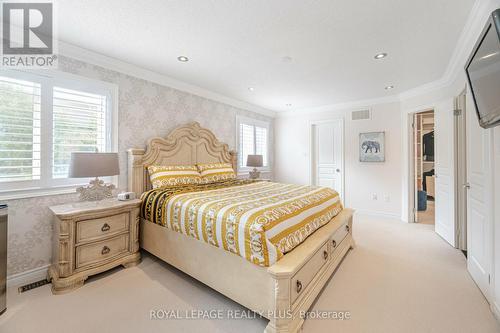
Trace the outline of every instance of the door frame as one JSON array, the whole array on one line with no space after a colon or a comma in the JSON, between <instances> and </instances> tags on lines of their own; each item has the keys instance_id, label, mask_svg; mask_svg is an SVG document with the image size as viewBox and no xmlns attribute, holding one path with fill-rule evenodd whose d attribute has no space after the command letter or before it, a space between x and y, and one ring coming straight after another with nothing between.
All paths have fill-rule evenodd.
<instances>
[{"instance_id":1,"label":"door frame","mask_svg":"<svg viewBox=\"0 0 500 333\"><path fill-rule=\"evenodd\" d=\"M408 180L407 178L408 186L408 223L417 223L417 202L415 178L415 123L414 123L416 114L426 112L435 111L434 107L427 107L420 110L413 111L407 113L407 123L408 153L407 157L408 165Z\"/></svg>"},{"instance_id":2,"label":"door frame","mask_svg":"<svg viewBox=\"0 0 500 333\"><path fill-rule=\"evenodd\" d=\"M412 123L413 114L422 110L431 109L435 110L438 102L434 101L432 102L427 102L417 107L413 106L402 108L402 116L401 121L403 146L402 144L402 161L403 169L402 182L403 186L402 215L401 217L402 221L410 223L412 222L413 207L412 200L414 193L413 185L414 179L412 159L413 153L413 145L412 138L413 132L411 123ZM489 141L490 145L490 154L491 158L489 164L489 179L493 178L494 166L494 152L493 150L495 137L492 130L490 129ZM498 306L492 302L494 297L493 292L494 286L490 284L490 288L484 296L490 303L493 312L498 314ZM495 246L494 238L495 236L495 224L490 221L492 229L489 240L491 244L489 252L494 254ZM490 260L491 265L490 280L494 281L499 276L495 276L495 259L492 254ZM492 195L488 209L488 213L493 221L495 214L493 200L494 200ZM471 111L471 107L467 107L468 102L472 97L468 84L466 87L466 112ZM460 95L464 87L457 89L456 93L450 99ZM471 221L468 221L467 232L467 237L469 240ZM454 180L454 186L462 186ZM455 218L455 225L458 223ZM455 155L454 162L457 160Z\"/></svg>"},{"instance_id":3,"label":"door frame","mask_svg":"<svg viewBox=\"0 0 500 333\"><path fill-rule=\"evenodd\" d=\"M310 149L309 164L309 184L313 185L316 161L315 160L315 137L314 126L327 123L340 123L341 133L341 156L342 160L340 164L341 164L341 182L342 190L339 194L345 205L347 206L346 202L345 193L345 119L342 117L333 118L324 120L310 121L309 124L309 145Z\"/></svg>"},{"instance_id":4,"label":"door frame","mask_svg":"<svg viewBox=\"0 0 500 333\"><path fill-rule=\"evenodd\" d=\"M456 247L461 250L467 250L467 193L466 185L467 183L467 135L466 131L467 125L467 112L468 112L466 104L467 94L467 90L465 87L464 90L456 97L454 102L455 106L454 128L455 144L455 181L456 185L455 188L456 192L455 195L456 199L455 210L456 217L455 230L456 240L455 238Z\"/></svg>"}]
</instances>

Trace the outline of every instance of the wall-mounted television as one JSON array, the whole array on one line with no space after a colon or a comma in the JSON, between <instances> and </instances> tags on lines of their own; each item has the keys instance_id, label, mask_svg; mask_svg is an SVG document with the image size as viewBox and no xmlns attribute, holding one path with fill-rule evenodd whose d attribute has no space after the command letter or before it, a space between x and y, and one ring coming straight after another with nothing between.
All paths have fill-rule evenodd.
<instances>
[{"instance_id":1,"label":"wall-mounted television","mask_svg":"<svg viewBox=\"0 0 500 333\"><path fill-rule=\"evenodd\" d=\"M469 59L466 64L465 68L468 80L472 93L481 128L489 128L500 124L500 7L492 13L475 46Z\"/></svg>"}]
</instances>

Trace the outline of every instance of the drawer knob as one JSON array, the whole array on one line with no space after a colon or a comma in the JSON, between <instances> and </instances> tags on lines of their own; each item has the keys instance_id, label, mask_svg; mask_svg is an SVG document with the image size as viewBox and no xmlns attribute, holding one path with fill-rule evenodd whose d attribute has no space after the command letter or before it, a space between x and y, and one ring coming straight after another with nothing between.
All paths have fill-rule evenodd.
<instances>
[{"instance_id":1,"label":"drawer knob","mask_svg":"<svg viewBox=\"0 0 500 333\"><path fill-rule=\"evenodd\" d=\"M300 293L302 289L302 284L300 280L297 280L296 285L296 289L297 293Z\"/></svg>"},{"instance_id":2,"label":"drawer knob","mask_svg":"<svg viewBox=\"0 0 500 333\"><path fill-rule=\"evenodd\" d=\"M350 229L349 225L346 225L345 229L349 234Z\"/></svg>"},{"instance_id":3,"label":"drawer knob","mask_svg":"<svg viewBox=\"0 0 500 333\"><path fill-rule=\"evenodd\" d=\"M328 259L328 253L325 249L325 251L323 251L323 256L325 260Z\"/></svg>"},{"instance_id":4,"label":"drawer knob","mask_svg":"<svg viewBox=\"0 0 500 333\"><path fill-rule=\"evenodd\" d=\"M333 249L334 248L336 248L337 244L335 240L332 240Z\"/></svg>"},{"instance_id":5,"label":"drawer knob","mask_svg":"<svg viewBox=\"0 0 500 333\"><path fill-rule=\"evenodd\" d=\"M105 232L110 230L110 226L106 223L105 222L101 229L102 232Z\"/></svg>"},{"instance_id":6,"label":"drawer knob","mask_svg":"<svg viewBox=\"0 0 500 333\"><path fill-rule=\"evenodd\" d=\"M105 245L102 249L101 254L104 255L108 254L110 252L110 248L106 246Z\"/></svg>"}]
</instances>

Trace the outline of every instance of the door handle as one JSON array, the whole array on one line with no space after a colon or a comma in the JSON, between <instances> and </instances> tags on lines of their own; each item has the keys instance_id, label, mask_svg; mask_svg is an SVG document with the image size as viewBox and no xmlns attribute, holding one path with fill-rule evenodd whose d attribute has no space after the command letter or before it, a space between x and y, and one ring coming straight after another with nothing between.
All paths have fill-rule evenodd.
<instances>
[{"instance_id":1,"label":"door handle","mask_svg":"<svg viewBox=\"0 0 500 333\"><path fill-rule=\"evenodd\" d=\"M466 183L462 185L464 186L463 187L466 189L470 189L471 188L470 183Z\"/></svg>"}]
</instances>

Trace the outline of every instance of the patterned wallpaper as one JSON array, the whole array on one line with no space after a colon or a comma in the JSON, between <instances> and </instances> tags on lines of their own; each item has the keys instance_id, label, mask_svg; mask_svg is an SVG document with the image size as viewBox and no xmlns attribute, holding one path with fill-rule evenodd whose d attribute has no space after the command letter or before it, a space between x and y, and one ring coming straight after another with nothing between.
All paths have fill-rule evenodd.
<instances>
[{"instance_id":1,"label":"patterned wallpaper","mask_svg":"<svg viewBox=\"0 0 500 333\"><path fill-rule=\"evenodd\" d=\"M166 136L173 128L191 121L197 121L203 126L212 130L219 140L226 143L234 150L236 142L236 116L241 115L252 118L271 121L270 147L273 147L273 119L268 117L154 83L104 68L61 56L59 60L59 69L65 72L116 84L119 89L119 150L120 164L119 189L127 189L126 150L130 148L144 148L148 139L154 136ZM12 200L7 201L9 208L8 262L8 276L47 266L51 262L52 250L52 218L48 206L74 201L78 197L74 194L67 194ZM271 160L274 154L271 148Z\"/></svg>"}]
</instances>

